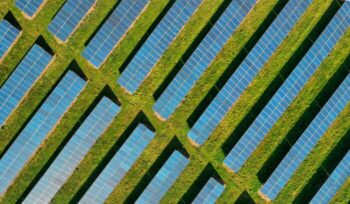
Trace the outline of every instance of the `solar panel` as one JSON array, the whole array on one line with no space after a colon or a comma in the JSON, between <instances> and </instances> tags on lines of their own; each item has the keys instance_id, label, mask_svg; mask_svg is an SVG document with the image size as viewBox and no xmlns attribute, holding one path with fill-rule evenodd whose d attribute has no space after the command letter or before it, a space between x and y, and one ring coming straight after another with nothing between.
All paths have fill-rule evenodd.
<instances>
[{"instance_id":1,"label":"solar panel","mask_svg":"<svg viewBox=\"0 0 350 204\"><path fill-rule=\"evenodd\" d=\"M153 107L153 109L156 113L156 115L165 120L170 117L197 81L212 62L220 51L251 9L252 9L256 2L255 0L233 0L231 3L211 29L200 44L195 50L176 76L162 94Z\"/></svg>"},{"instance_id":2,"label":"solar panel","mask_svg":"<svg viewBox=\"0 0 350 204\"><path fill-rule=\"evenodd\" d=\"M338 41L349 27L350 23L350 3L345 3L332 20L301 61L282 85L248 129L230 152L224 161L225 166L226 165L234 171L237 172L254 151L269 131L302 89L313 74L333 49Z\"/></svg>"},{"instance_id":3,"label":"solar panel","mask_svg":"<svg viewBox=\"0 0 350 204\"><path fill-rule=\"evenodd\" d=\"M208 181L197 196L192 203L193 204L215 204L217 199L218 199L224 190L225 188L225 186L213 178L210 178Z\"/></svg>"},{"instance_id":4,"label":"solar panel","mask_svg":"<svg viewBox=\"0 0 350 204\"><path fill-rule=\"evenodd\" d=\"M313 120L278 166L270 177L260 190L260 193L265 197L270 200L274 200L288 181L317 143L330 126L350 101L350 73L347 77L337 89L321 110Z\"/></svg>"},{"instance_id":5,"label":"solar panel","mask_svg":"<svg viewBox=\"0 0 350 204\"><path fill-rule=\"evenodd\" d=\"M29 18L33 18L34 16L42 5L43 5L45 0L16 0L16 1L15 5Z\"/></svg>"},{"instance_id":6,"label":"solar panel","mask_svg":"<svg viewBox=\"0 0 350 204\"><path fill-rule=\"evenodd\" d=\"M155 134L142 124L139 124L133 132L121 147L94 182L92 185L79 202L88 204L95 203L104 203L105 201L113 190L119 183L132 166L140 156L150 142L153 138Z\"/></svg>"},{"instance_id":7,"label":"solar panel","mask_svg":"<svg viewBox=\"0 0 350 204\"><path fill-rule=\"evenodd\" d=\"M117 82L129 92L132 94L135 93L138 88L147 76L166 50L171 43L177 36L192 15L197 9L202 1L203 0L177 0L143 45L133 58L124 71L120 77Z\"/></svg>"},{"instance_id":8,"label":"solar panel","mask_svg":"<svg viewBox=\"0 0 350 204\"><path fill-rule=\"evenodd\" d=\"M268 61L286 37L311 3L313 0L290 0L285 6L257 43L232 75L218 94L195 123L188 134L189 139L196 145L202 145L212 133L224 117L255 77Z\"/></svg>"},{"instance_id":9,"label":"solar panel","mask_svg":"<svg viewBox=\"0 0 350 204\"><path fill-rule=\"evenodd\" d=\"M126 0L122 0L117 7L108 18L107 20L92 39L82 53L83 57L87 59L95 68L99 68L122 38L131 27L133 23L148 4L149 0L136 0L130 1Z\"/></svg>"},{"instance_id":10,"label":"solar panel","mask_svg":"<svg viewBox=\"0 0 350 204\"><path fill-rule=\"evenodd\" d=\"M87 83L72 71L68 71L63 78L48 97L35 114L25 126L7 150L0 161L0 195L4 193L25 165L39 148L41 144L54 128L62 117L80 93L85 85Z\"/></svg>"},{"instance_id":11,"label":"solar panel","mask_svg":"<svg viewBox=\"0 0 350 204\"><path fill-rule=\"evenodd\" d=\"M318 191L316 195L313 198L310 203L313 204L325 204L330 203L330 202L338 190L347 180L350 176L350 151L348 151L348 152L341 161L336 168L331 174L326 181Z\"/></svg>"},{"instance_id":12,"label":"solar panel","mask_svg":"<svg viewBox=\"0 0 350 204\"><path fill-rule=\"evenodd\" d=\"M153 203L159 203L162 198L170 188L175 182L177 178L181 173L187 165L189 163L189 159L182 155L179 151L175 150L168 159L146 188L142 193L135 203L138 204Z\"/></svg>"},{"instance_id":13,"label":"solar panel","mask_svg":"<svg viewBox=\"0 0 350 204\"><path fill-rule=\"evenodd\" d=\"M120 107L116 104L106 97L103 97L89 115L84 121L60 153L25 199L23 203L50 203L51 200L58 191L73 173L74 171L96 141L105 131L111 123L115 117L120 111Z\"/></svg>"},{"instance_id":14,"label":"solar panel","mask_svg":"<svg viewBox=\"0 0 350 204\"><path fill-rule=\"evenodd\" d=\"M51 61L53 57L38 45L34 44L33 46L3 85L0 90L0 126L3 125L10 115L27 94L33 85L39 78L43 73L48 66Z\"/></svg>"},{"instance_id":15,"label":"solar panel","mask_svg":"<svg viewBox=\"0 0 350 204\"><path fill-rule=\"evenodd\" d=\"M0 63L10 49L13 44L14 44L16 40L19 36L21 31L19 30L6 20L5 19L1 20L0 21Z\"/></svg>"},{"instance_id":16,"label":"solar panel","mask_svg":"<svg viewBox=\"0 0 350 204\"><path fill-rule=\"evenodd\" d=\"M56 37L60 40L64 42L68 41L67 40L77 28L86 15L92 10L94 5L96 1L94 0L67 0L63 6L51 22L48 27L48 30Z\"/></svg>"}]
</instances>

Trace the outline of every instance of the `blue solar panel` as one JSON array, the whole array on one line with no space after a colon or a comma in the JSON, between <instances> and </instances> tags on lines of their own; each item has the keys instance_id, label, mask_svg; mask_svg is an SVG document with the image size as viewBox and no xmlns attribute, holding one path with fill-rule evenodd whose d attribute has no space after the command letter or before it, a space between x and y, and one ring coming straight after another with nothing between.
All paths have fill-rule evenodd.
<instances>
[{"instance_id":1,"label":"blue solar panel","mask_svg":"<svg viewBox=\"0 0 350 204\"><path fill-rule=\"evenodd\" d=\"M227 113L235 103L243 92L268 61L280 45L311 3L313 0L291 0L286 5L247 56L207 108L194 125L188 134L189 139L193 141L193 144L202 145L212 133Z\"/></svg>"},{"instance_id":2,"label":"blue solar panel","mask_svg":"<svg viewBox=\"0 0 350 204\"><path fill-rule=\"evenodd\" d=\"M278 166L261 189L260 193L265 196L270 200L274 200L288 181L317 143L321 137L350 101L350 73L347 77L337 89L335 92L304 132Z\"/></svg>"},{"instance_id":3,"label":"blue solar panel","mask_svg":"<svg viewBox=\"0 0 350 204\"><path fill-rule=\"evenodd\" d=\"M83 197L79 202L88 204L95 203L104 203L105 201L113 190L119 183L132 166L140 156L144 150L153 138L155 134L142 124L139 124L137 127L121 147L92 185Z\"/></svg>"},{"instance_id":4,"label":"blue solar panel","mask_svg":"<svg viewBox=\"0 0 350 204\"><path fill-rule=\"evenodd\" d=\"M0 161L0 195L4 193L25 165L39 148L41 144L50 133L80 93L85 85L87 83L72 71L68 71L64 77L30 120L2 157Z\"/></svg>"},{"instance_id":5,"label":"blue solar panel","mask_svg":"<svg viewBox=\"0 0 350 204\"><path fill-rule=\"evenodd\" d=\"M173 113L197 81L212 62L220 51L251 9L252 9L256 2L255 0L233 0L231 3L211 29L200 44L193 53L176 76L162 94L153 107L153 109L160 118L164 119L168 119Z\"/></svg>"},{"instance_id":6,"label":"blue solar panel","mask_svg":"<svg viewBox=\"0 0 350 204\"><path fill-rule=\"evenodd\" d=\"M103 97L72 137L48 169L28 195L24 201L24 203L49 203L54 196L72 174L76 168L83 159L90 149L95 143L98 138L104 133L115 117L120 111L120 107L116 104L106 97Z\"/></svg>"},{"instance_id":7,"label":"blue solar panel","mask_svg":"<svg viewBox=\"0 0 350 204\"><path fill-rule=\"evenodd\" d=\"M341 161L336 168L331 174L326 181L322 186L317 193L313 198L310 203L313 204L325 204L330 203L333 197L341 186L345 183L350 176L350 151L348 151L348 152Z\"/></svg>"},{"instance_id":8,"label":"blue solar panel","mask_svg":"<svg viewBox=\"0 0 350 204\"><path fill-rule=\"evenodd\" d=\"M78 26L86 15L92 10L92 8L95 4L95 0L67 0L63 6L51 22L48 27L48 30L55 36L60 40L64 42L68 39L71 34L76 30Z\"/></svg>"},{"instance_id":9,"label":"blue solar panel","mask_svg":"<svg viewBox=\"0 0 350 204\"><path fill-rule=\"evenodd\" d=\"M145 43L140 49L126 68L118 80L118 83L122 86L129 92L133 94L138 88L144 80L161 57L165 51L171 43L176 37L195 11L196 11L202 0L177 0L166 15L148 38Z\"/></svg>"},{"instance_id":10,"label":"blue solar panel","mask_svg":"<svg viewBox=\"0 0 350 204\"><path fill-rule=\"evenodd\" d=\"M9 50L19 36L21 31L19 30L8 22L7 20L3 19L4 20L0 20L0 63Z\"/></svg>"},{"instance_id":11,"label":"blue solar panel","mask_svg":"<svg viewBox=\"0 0 350 204\"><path fill-rule=\"evenodd\" d=\"M34 44L34 45L26 55L14 71L6 81L3 85L0 90L0 126L3 125L10 115L14 110L29 91L32 86L38 79L43 73L45 69L49 64L53 57L38 45Z\"/></svg>"},{"instance_id":12,"label":"blue solar panel","mask_svg":"<svg viewBox=\"0 0 350 204\"><path fill-rule=\"evenodd\" d=\"M218 199L224 190L225 188L225 186L213 178L210 178L208 181L197 196L192 203L193 204L215 204L217 199Z\"/></svg>"},{"instance_id":13,"label":"blue solar panel","mask_svg":"<svg viewBox=\"0 0 350 204\"><path fill-rule=\"evenodd\" d=\"M254 151L275 123L282 115L287 108L302 89L309 79L329 54L343 34L344 34L349 27L350 23L350 3L345 3L339 11L301 61L272 98L245 133L228 155L224 161L225 166L226 165L234 171L237 172Z\"/></svg>"},{"instance_id":14,"label":"blue solar panel","mask_svg":"<svg viewBox=\"0 0 350 204\"><path fill-rule=\"evenodd\" d=\"M127 0L122 0L118 7L113 11L111 15L99 30L84 50L82 54L87 60L97 68L99 68L122 38L130 28L134 22L146 6L150 0L135 0L131 1Z\"/></svg>"},{"instance_id":15,"label":"blue solar panel","mask_svg":"<svg viewBox=\"0 0 350 204\"><path fill-rule=\"evenodd\" d=\"M34 16L41 6L43 5L44 1L45 0L16 0L16 1L15 5L30 18L34 17Z\"/></svg>"},{"instance_id":16,"label":"blue solar panel","mask_svg":"<svg viewBox=\"0 0 350 204\"><path fill-rule=\"evenodd\" d=\"M143 204L150 203L150 204L159 203L162 198L170 188L175 182L177 178L181 173L187 165L189 163L189 159L187 158L179 152L175 150L152 180L140 196L135 203L139 204Z\"/></svg>"}]
</instances>

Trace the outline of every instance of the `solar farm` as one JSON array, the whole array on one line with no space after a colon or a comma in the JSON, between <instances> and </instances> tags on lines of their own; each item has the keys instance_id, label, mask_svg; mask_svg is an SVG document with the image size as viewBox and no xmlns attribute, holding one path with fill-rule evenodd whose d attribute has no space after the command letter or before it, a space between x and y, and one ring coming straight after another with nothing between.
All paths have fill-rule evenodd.
<instances>
[{"instance_id":1,"label":"solar farm","mask_svg":"<svg viewBox=\"0 0 350 204\"><path fill-rule=\"evenodd\" d=\"M310 203L315 204L338 203L350 204L350 2L342 0L1 0L0 5L0 203L8 204L13 203L79 203L83 204L116 203L193 203L197 204L228 203L246 204L255 203Z\"/></svg>"}]
</instances>

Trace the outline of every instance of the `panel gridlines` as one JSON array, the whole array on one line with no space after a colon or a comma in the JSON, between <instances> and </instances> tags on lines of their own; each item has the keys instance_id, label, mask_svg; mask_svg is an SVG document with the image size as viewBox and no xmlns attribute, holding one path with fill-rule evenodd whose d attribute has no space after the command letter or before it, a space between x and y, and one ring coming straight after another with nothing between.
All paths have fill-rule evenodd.
<instances>
[{"instance_id":1,"label":"panel gridlines","mask_svg":"<svg viewBox=\"0 0 350 204\"><path fill-rule=\"evenodd\" d=\"M48 30L59 39L64 42L68 39L70 35L74 32L80 23L87 14L92 8L95 4L95 0L69 0L65 2L65 3L58 13L50 23L48 27Z\"/></svg>"},{"instance_id":2,"label":"panel gridlines","mask_svg":"<svg viewBox=\"0 0 350 204\"><path fill-rule=\"evenodd\" d=\"M192 15L197 9L202 1L203 0L177 0L149 37L140 49L133 58L126 68L117 81L120 85L126 89L129 93L134 94L144 80L161 57L171 43L177 36Z\"/></svg>"},{"instance_id":3,"label":"panel gridlines","mask_svg":"<svg viewBox=\"0 0 350 204\"><path fill-rule=\"evenodd\" d=\"M126 33L143 10L146 6L149 0L135 0L131 1L127 0L122 0L117 7L108 18L107 20L92 39L84 50L82 56L88 60L95 68L99 68L109 55L117 44Z\"/></svg>"},{"instance_id":4,"label":"panel gridlines","mask_svg":"<svg viewBox=\"0 0 350 204\"><path fill-rule=\"evenodd\" d=\"M230 109L233 106L240 96L271 57L280 45L311 3L313 0L291 0L286 5L247 56L223 87L196 122L188 134L188 136L196 145L202 145L212 133Z\"/></svg>"},{"instance_id":5,"label":"panel gridlines","mask_svg":"<svg viewBox=\"0 0 350 204\"><path fill-rule=\"evenodd\" d=\"M38 45L34 44L33 46L10 76L3 85L0 90L0 126L3 125L10 115L29 91L30 89L42 74L47 66L48 66L53 57Z\"/></svg>"},{"instance_id":6,"label":"panel gridlines","mask_svg":"<svg viewBox=\"0 0 350 204\"><path fill-rule=\"evenodd\" d=\"M0 20L0 61L4 58L6 53L8 52L10 48L14 43L19 36L21 31L19 30L8 22L7 20L3 19L4 20Z\"/></svg>"},{"instance_id":7,"label":"panel gridlines","mask_svg":"<svg viewBox=\"0 0 350 204\"><path fill-rule=\"evenodd\" d=\"M72 174L99 137L104 133L115 117L120 111L120 107L116 104L106 97L103 97L89 115L84 121L60 153L25 199L23 203L43 203L41 204L49 203L55 195Z\"/></svg>"},{"instance_id":8,"label":"panel gridlines","mask_svg":"<svg viewBox=\"0 0 350 204\"><path fill-rule=\"evenodd\" d=\"M264 195L270 199L270 200L274 200L292 176L293 174L312 150L322 136L350 101L350 73L347 77L337 89L321 110L313 120L294 145L278 166L274 171L267 181L260 190L260 193Z\"/></svg>"},{"instance_id":9,"label":"panel gridlines","mask_svg":"<svg viewBox=\"0 0 350 204\"><path fill-rule=\"evenodd\" d=\"M347 152L347 153L341 161L336 168L331 174L326 181L318 191L311 201L310 203L313 204L325 204L330 203L330 202L338 190L347 180L350 176L350 151Z\"/></svg>"},{"instance_id":10,"label":"panel gridlines","mask_svg":"<svg viewBox=\"0 0 350 204\"><path fill-rule=\"evenodd\" d=\"M79 202L88 204L95 203L104 203L105 201L122 179L139 157L154 137L154 132L150 131L145 125L139 124L133 132L121 147L94 182L92 185Z\"/></svg>"},{"instance_id":11,"label":"panel gridlines","mask_svg":"<svg viewBox=\"0 0 350 204\"><path fill-rule=\"evenodd\" d=\"M40 7L44 2L44 0L16 0L16 1L15 5L23 12L28 16L31 17L33 17L36 12L37 12Z\"/></svg>"},{"instance_id":12,"label":"panel gridlines","mask_svg":"<svg viewBox=\"0 0 350 204\"><path fill-rule=\"evenodd\" d=\"M0 160L0 195L4 193L19 173L24 166L31 158L38 149L44 140L54 128L64 114L80 93L85 85L86 82L78 76L73 71L68 71L53 91L30 120Z\"/></svg>"},{"instance_id":13,"label":"panel gridlines","mask_svg":"<svg viewBox=\"0 0 350 204\"><path fill-rule=\"evenodd\" d=\"M210 178L208 181L197 196L192 203L193 204L215 204L217 199L218 199L224 190L225 188L225 186L213 178Z\"/></svg>"},{"instance_id":14,"label":"panel gridlines","mask_svg":"<svg viewBox=\"0 0 350 204\"><path fill-rule=\"evenodd\" d=\"M290 75L285 81L255 120L227 156L223 163L235 172L239 171L242 166L254 151L272 127L285 111L305 85L312 75L326 58L349 27L350 23L350 3L345 3L338 12L310 49Z\"/></svg>"},{"instance_id":15,"label":"panel gridlines","mask_svg":"<svg viewBox=\"0 0 350 204\"><path fill-rule=\"evenodd\" d=\"M153 109L160 118L164 119L168 119L173 113L204 72L209 66L220 51L251 9L252 9L256 2L255 0L233 0L231 3L211 29L200 44L195 50L176 76L162 94L153 107Z\"/></svg>"},{"instance_id":16,"label":"panel gridlines","mask_svg":"<svg viewBox=\"0 0 350 204\"><path fill-rule=\"evenodd\" d=\"M170 188L175 182L177 178L181 173L187 165L189 163L189 159L184 156L179 151L175 150L168 159L146 188L142 193L135 203L138 204L142 204L151 203L149 204L159 203L162 198Z\"/></svg>"}]
</instances>

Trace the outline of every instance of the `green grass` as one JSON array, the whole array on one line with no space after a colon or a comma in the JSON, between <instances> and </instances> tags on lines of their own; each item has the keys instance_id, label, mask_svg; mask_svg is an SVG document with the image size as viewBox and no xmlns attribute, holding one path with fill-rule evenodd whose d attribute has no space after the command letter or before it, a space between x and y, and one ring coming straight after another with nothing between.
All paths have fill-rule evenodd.
<instances>
[{"instance_id":1,"label":"green grass","mask_svg":"<svg viewBox=\"0 0 350 204\"><path fill-rule=\"evenodd\" d=\"M225 0L205 0L197 12L191 19L135 95L131 96L124 92L115 81L119 75L119 69L142 37L169 1L153 0L132 28L99 70L93 68L80 56L86 41L106 16L116 1L99 0L95 9L85 20L66 44L58 44L46 28L50 21L65 0L49 1L33 20L26 20L10 0L0 3L0 17L4 17L9 9L23 27L23 34L0 66L0 84L5 80L37 38L41 34L56 54L54 62L9 119L5 127L0 130L0 152L2 152L22 127L73 59L77 61L81 69L90 81L82 93L19 176L2 199L0 203L14 203L19 200L30 184L49 160L63 141L78 122L90 105L103 89L108 84L121 102L122 111L93 147L68 181L54 198L53 203L68 203L80 189L91 174L142 110L158 134L108 199L106 203L122 203L147 173L149 169L172 139L177 137L190 156L191 162L177 181L162 200L163 203L177 203L210 162L226 183L226 190L220 199L220 203L232 203L246 190L256 203L264 202L256 193L261 186L257 174L265 162L308 108L329 80L341 66L350 53L350 49L347 43L350 39L349 31L331 55L320 68L256 151L241 171L237 175L228 171L221 165L224 158L222 146L242 119L250 116L254 105L272 83L279 76L280 72L296 50L308 41L308 36L334 0L315 0L282 45L242 96L202 148L197 149L190 144L186 135L189 129L186 120L235 58L244 50L247 43L255 33L279 1L275 0L261 0L232 37L213 63L198 82L172 117L166 122L162 122L155 117L152 108L154 101L153 95L204 27ZM276 203L290 203L307 183L315 170L327 156L332 148L338 143L350 126L350 111L349 106L338 119L300 168L277 199ZM340 202L350 200L349 181L333 199Z\"/></svg>"}]
</instances>

